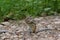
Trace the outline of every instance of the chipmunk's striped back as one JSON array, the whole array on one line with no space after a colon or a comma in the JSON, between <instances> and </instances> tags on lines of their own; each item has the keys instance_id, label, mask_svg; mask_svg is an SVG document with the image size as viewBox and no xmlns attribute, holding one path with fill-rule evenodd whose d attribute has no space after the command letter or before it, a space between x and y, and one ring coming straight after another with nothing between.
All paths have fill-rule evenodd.
<instances>
[{"instance_id":1,"label":"chipmunk's striped back","mask_svg":"<svg viewBox=\"0 0 60 40\"><path fill-rule=\"evenodd\" d=\"M33 20L33 18L29 17L31 18L27 18L25 21L29 26L32 33L35 33L36 31L36 25Z\"/></svg>"}]
</instances>

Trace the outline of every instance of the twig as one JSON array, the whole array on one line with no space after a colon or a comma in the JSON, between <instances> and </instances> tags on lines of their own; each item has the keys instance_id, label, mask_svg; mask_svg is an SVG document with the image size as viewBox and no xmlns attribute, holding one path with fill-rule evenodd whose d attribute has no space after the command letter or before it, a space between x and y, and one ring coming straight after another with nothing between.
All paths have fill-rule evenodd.
<instances>
[{"instance_id":1,"label":"twig","mask_svg":"<svg viewBox=\"0 0 60 40\"><path fill-rule=\"evenodd\" d=\"M0 30L0 34L8 32L8 30Z\"/></svg>"}]
</instances>

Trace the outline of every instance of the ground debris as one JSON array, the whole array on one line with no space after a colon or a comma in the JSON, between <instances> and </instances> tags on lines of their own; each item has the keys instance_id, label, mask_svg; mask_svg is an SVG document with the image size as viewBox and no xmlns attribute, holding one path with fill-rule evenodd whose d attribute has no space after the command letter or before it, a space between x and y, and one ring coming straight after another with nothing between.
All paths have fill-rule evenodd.
<instances>
[{"instance_id":1,"label":"ground debris","mask_svg":"<svg viewBox=\"0 0 60 40\"><path fill-rule=\"evenodd\" d=\"M0 24L0 39L3 40L60 40L60 16L46 16L48 17L44 17L34 18L34 21L32 21L36 24L33 26L37 26L36 27L34 34L31 29L29 28L31 27L32 29L33 27L32 28L31 25L29 26L30 25L25 22L25 20L15 21L16 20L11 20L3 22ZM32 19L28 19L31 21L29 22L27 23L29 23L33 20ZM27 20L26 19L26 21L27 21ZM33 23L32 22L32 24L33 24Z\"/></svg>"},{"instance_id":2,"label":"ground debris","mask_svg":"<svg viewBox=\"0 0 60 40\"><path fill-rule=\"evenodd\" d=\"M8 32L8 30L0 30L0 34Z\"/></svg>"}]
</instances>

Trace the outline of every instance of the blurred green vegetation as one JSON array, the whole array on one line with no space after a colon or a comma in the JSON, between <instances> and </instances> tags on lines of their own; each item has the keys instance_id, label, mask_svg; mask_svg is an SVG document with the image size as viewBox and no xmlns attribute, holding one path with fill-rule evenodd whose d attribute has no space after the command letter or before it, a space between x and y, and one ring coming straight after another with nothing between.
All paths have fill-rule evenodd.
<instances>
[{"instance_id":1,"label":"blurred green vegetation","mask_svg":"<svg viewBox=\"0 0 60 40\"><path fill-rule=\"evenodd\" d=\"M6 17L12 18L15 19L23 19L28 16L37 17L38 16L42 16L47 15L45 16L54 15L58 15L60 12L60 0L0 0L0 21L4 19Z\"/></svg>"}]
</instances>

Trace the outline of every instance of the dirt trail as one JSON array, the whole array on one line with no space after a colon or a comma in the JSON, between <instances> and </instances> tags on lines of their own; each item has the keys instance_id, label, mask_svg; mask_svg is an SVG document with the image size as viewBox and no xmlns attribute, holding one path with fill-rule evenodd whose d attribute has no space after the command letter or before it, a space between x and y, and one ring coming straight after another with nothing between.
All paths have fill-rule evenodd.
<instances>
[{"instance_id":1,"label":"dirt trail","mask_svg":"<svg viewBox=\"0 0 60 40\"><path fill-rule=\"evenodd\" d=\"M36 30L35 30L37 33L31 33L32 30L30 29L30 25L27 24L24 20L20 20L20 21L14 21L14 20L11 20L6 22L3 22L0 24L0 40L60 40L60 16L47 16L47 17L39 17L39 18L34 18L33 20L35 21L33 21L35 23L35 26L36 26ZM33 28L33 25L32 28ZM31 20L32 20L32 19Z\"/></svg>"}]
</instances>

